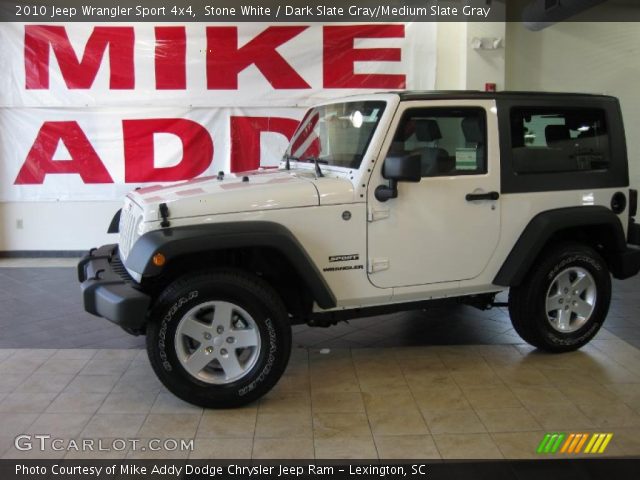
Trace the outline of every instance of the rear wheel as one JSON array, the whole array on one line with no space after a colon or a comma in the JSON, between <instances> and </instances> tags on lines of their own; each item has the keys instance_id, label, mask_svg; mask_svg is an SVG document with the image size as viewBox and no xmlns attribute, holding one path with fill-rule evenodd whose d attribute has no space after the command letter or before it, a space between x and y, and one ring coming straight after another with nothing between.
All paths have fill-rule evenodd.
<instances>
[{"instance_id":1,"label":"rear wheel","mask_svg":"<svg viewBox=\"0 0 640 480\"><path fill-rule=\"evenodd\" d=\"M237 407L255 400L270 390L279 379L287 365L291 348L291 331L286 310L276 293L261 278L236 270L223 270L186 276L174 282L163 292L152 312L152 317L147 330L147 350L153 368L164 385L177 396L191 403L205 407L220 408Z\"/></svg>"},{"instance_id":2,"label":"rear wheel","mask_svg":"<svg viewBox=\"0 0 640 480\"><path fill-rule=\"evenodd\" d=\"M575 350L589 342L597 333L605 320L609 307L611 295L611 282L607 265L600 255L591 248L584 245L571 243L560 245L547 251L520 286L512 287L509 294L509 311L514 328L525 341L541 349L553 352L561 352Z\"/></svg>"}]
</instances>

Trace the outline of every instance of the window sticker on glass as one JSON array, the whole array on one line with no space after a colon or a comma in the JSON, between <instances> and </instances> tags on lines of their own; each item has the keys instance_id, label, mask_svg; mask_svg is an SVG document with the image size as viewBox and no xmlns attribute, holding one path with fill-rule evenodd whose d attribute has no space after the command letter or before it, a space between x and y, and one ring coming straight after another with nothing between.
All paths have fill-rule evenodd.
<instances>
[{"instance_id":1,"label":"window sticker on glass","mask_svg":"<svg viewBox=\"0 0 640 480\"><path fill-rule=\"evenodd\" d=\"M477 161L477 152L475 148L457 148L455 153L456 163L456 170L475 170L478 168Z\"/></svg>"}]
</instances>

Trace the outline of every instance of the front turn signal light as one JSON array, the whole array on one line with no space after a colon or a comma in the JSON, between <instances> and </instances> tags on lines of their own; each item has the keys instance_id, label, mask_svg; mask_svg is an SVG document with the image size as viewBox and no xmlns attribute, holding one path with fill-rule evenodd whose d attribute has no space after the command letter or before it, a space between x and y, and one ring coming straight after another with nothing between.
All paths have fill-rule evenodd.
<instances>
[{"instance_id":1,"label":"front turn signal light","mask_svg":"<svg viewBox=\"0 0 640 480\"><path fill-rule=\"evenodd\" d=\"M156 253L152 258L153 263L155 266L162 267L166 262L166 257L161 253Z\"/></svg>"}]
</instances>

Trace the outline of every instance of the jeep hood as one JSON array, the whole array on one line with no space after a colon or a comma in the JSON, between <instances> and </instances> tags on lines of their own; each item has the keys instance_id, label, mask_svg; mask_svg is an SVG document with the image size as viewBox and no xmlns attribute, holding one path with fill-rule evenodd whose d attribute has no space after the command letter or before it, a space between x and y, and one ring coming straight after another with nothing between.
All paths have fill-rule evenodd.
<instances>
[{"instance_id":1,"label":"jeep hood","mask_svg":"<svg viewBox=\"0 0 640 480\"><path fill-rule=\"evenodd\" d=\"M170 211L169 218L176 218L277 209L314 206L354 201L354 188L349 180L336 176L328 176L316 179L314 173L305 171L257 170L236 175L227 173L220 181L217 177L204 177L176 184L165 186L156 185L139 189L130 193L129 197L148 212L158 209L159 203L166 203Z\"/></svg>"}]
</instances>

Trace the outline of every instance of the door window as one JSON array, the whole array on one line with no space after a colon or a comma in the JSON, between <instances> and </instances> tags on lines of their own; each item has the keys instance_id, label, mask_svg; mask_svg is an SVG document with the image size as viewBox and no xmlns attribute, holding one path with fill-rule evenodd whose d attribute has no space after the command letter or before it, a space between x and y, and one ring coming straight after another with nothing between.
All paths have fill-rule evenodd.
<instances>
[{"instance_id":1,"label":"door window","mask_svg":"<svg viewBox=\"0 0 640 480\"><path fill-rule=\"evenodd\" d=\"M394 137L389 153L399 155L420 155L422 177L480 174L487 172L486 115L484 109L478 108L421 108L407 110L404 114Z\"/></svg>"}]
</instances>

